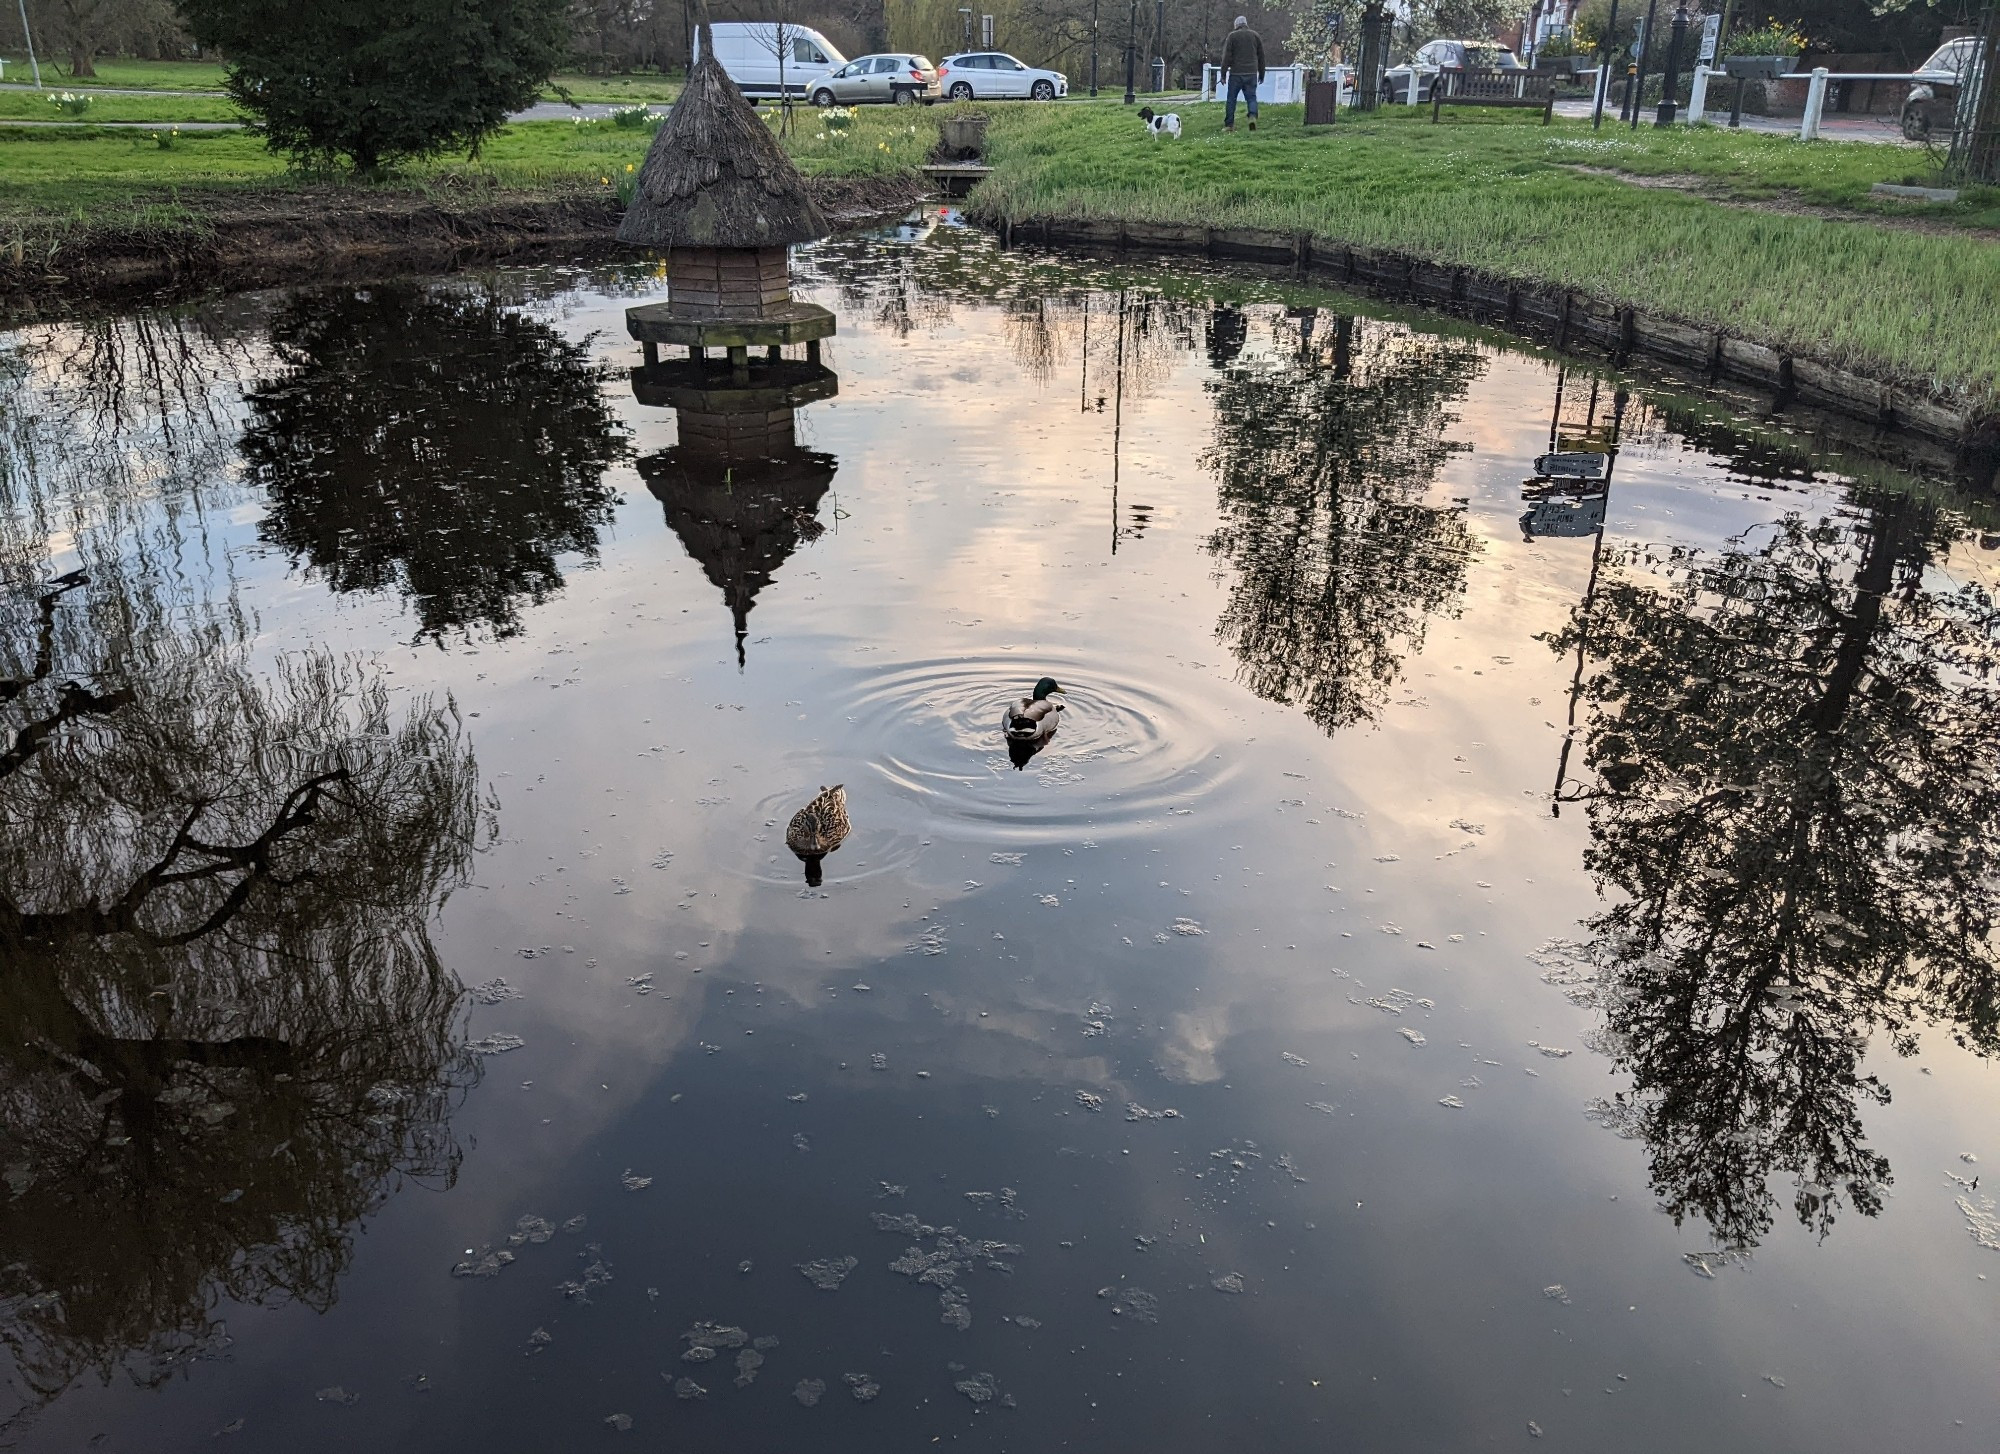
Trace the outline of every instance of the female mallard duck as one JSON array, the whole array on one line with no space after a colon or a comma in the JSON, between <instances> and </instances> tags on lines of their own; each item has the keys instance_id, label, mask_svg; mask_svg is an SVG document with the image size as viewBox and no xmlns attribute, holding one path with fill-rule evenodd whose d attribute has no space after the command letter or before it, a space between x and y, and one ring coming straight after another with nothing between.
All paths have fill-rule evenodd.
<instances>
[{"instance_id":1,"label":"female mallard duck","mask_svg":"<svg viewBox=\"0 0 2000 1454\"><path fill-rule=\"evenodd\" d=\"M1063 691L1054 679L1045 676L1035 684L1032 695L1008 704L1003 713L1003 733L1010 742L1029 742L1042 740L1053 735L1057 729L1059 716L1066 704L1060 700L1051 700L1051 694Z\"/></svg>"},{"instance_id":2,"label":"female mallard duck","mask_svg":"<svg viewBox=\"0 0 2000 1454\"><path fill-rule=\"evenodd\" d=\"M821 862L825 855L837 850L850 830L843 784L821 789L820 793L793 816L786 832L786 844L804 862L807 886L818 887L822 883Z\"/></svg>"}]
</instances>

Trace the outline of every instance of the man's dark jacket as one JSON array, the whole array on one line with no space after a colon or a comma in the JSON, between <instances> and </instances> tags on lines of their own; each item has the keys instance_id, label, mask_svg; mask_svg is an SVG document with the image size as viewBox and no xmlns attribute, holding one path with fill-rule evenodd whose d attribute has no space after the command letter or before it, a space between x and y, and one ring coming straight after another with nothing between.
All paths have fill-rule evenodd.
<instances>
[{"instance_id":1,"label":"man's dark jacket","mask_svg":"<svg viewBox=\"0 0 2000 1454\"><path fill-rule=\"evenodd\" d=\"M1265 77L1265 63L1261 38L1247 26L1233 29L1225 45L1222 57L1222 69L1233 77L1254 75L1260 83Z\"/></svg>"}]
</instances>

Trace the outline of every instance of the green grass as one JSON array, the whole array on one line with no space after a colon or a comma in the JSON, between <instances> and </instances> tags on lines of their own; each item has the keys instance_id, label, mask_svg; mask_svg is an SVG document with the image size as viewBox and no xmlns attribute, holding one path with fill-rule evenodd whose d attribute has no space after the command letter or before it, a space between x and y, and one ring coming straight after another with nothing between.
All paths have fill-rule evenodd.
<instances>
[{"instance_id":1,"label":"green grass","mask_svg":"<svg viewBox=\"0 0 2000 1454\"><path fill-rule=\"evenodd\" d=\"M252 134L236 132L183 133L174 148L163 151L147 133L82 127L0 129L0 246L14 236L75 236L93 227L112 229L202 227L202 200L259 192L293 192L312 187L336 188L349 197L370 188L345 180L317 181L293 172ZM612 123L556 121L514 125L488 143L477 163L459 158L411 166L378 187L391 191L442 189L453 196L472 189L530 194L618 188L634 173L652 139L650 131L617 128ZM845 135L824 131L822 117L808 109L797 112L792 146L805 173L840 178L886 176L908 172L920 163L936 137L927 120L899 108L877 107L860 112Z\"/></svg>"},{"instance_id":2,"label":"green grass","mask_svg":"<svg viewBox=\"0 0 2000 1454\"><path fill-rule=\"evenodd\" d=\"M150 61L127 59L100 59L95 62L97 77L77 79L70 75L66 64L58 66L45 56L39 61L43 86L57 90L86 88L105 89L222 90L224 68L214 62ZM8 83L31 81L31 74L25 52L11 48L0 53L5 60L5 78Z\"/></svg>"},{"instance_id":3,"label":"green grass","mask_svg":"<svg viewBox=\"0 0 2000 1454\"><path fill-rule=\"evenodd\" d=\"M1408 114L1341 120L1335 129L1305 133L1298 108L1267 108L1259 133L1222 134L1220 106L1184 106L1181 143L1151 143L1128 113L1096 107L995 108L990 145L995 171L968 204L986 218L1052 216L1303 229L1328 240L1391 248L1526 281L1550 282L1874 373L1990 403L2000 395L2000 242L1969 229L2000 211L1992 188L1942 213L1941 235L1876 225L1866 187L1921 171L1921 155L1902 148L1826 142L1803 145L1786 138L1710 130L1593 132L1582 122L1541 126L1510 113L1458 113L1437 127ZM1583 165L1637 174L1684 174L1744 202L1781 193L1818 205L1855 209L1851 221L1788 214L1584 172Z\"/></svg>"},{"instance_id":4,"label":"green grass","mask_svg":"<svg viewBox=\"0 0 2000 1454\"><path fill-rule=\"evenodd\" d=\"M95 62L96 78L72 78L66 65L57 66L44 57L40 66L44 86L57 91L85 89L148 89L222 92L224 84L224 69L219 63L122 59L100 59ZM678 96L682 79L653 73L593 75L570 73L556 76L542 94L545 100L559 100L555 87L565 87L576 101L589 103L668 102ZM26 83L32 78L24 51L0 51L5 61L5 81ZM225 119L187 116L172 119Z\"/></svg>"},{"instance_id":5,"label":"green grass","mask_svg":"<svg viewBox=\"0 0 2000 1454\"><path fill-rule=\"evenodd\" d=\"M242 121L244 117L227 97L204 95L176 96L133 96L101 95L92 97L88 110L79 118L73 118L53 104L48 96L64 94L59 88L43 95L30 91L0 91L0 120L79 121L84 124L120 121L173 123L195 121L211 122Z\"/></svg>"},{"instance_id":6,"label":"green grass","mask_svg":"<svg viewBox=\"0 0 2000 1454\"><path fill-rule=\"evenodd\" d=\"M543 100L559 101L556 87L564 88L575 101L583 103L660 103L672 101L678 96L682 83L678 76L668 77L656 74L608 75L566 74L555 76L543 92Z\"/></svg>"}]
</instances>

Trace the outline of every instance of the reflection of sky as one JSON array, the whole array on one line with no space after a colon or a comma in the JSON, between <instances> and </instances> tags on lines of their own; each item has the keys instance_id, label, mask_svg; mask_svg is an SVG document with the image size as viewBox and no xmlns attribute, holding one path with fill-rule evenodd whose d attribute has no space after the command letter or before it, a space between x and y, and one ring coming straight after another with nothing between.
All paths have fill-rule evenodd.
<instances>
[{"instance_id":1,"label":"reflection of sky","mask_svg":"<svg viewBox=\"0 0 2000 1454\"><path fill-rule=\"evenodd\" d=\"M519 1033L453 1121L466 1161L448 1195L403 1191L373 1220L333 1313L239 1311L232 1356L155 1395L82 1389L42 1422L44 1448L107 1427L128 1447L195 1439L242 1415L254 1447L566 1448L621 1411L652 1441L897 1448L942 1438L984 1447L1224 1448L1252 1429L1278 1446L1429 1450L1522 1439L1529 1419L1574 1448L1878 1448L1994 1433L1993 1286L1940 1175L1984 1140L1994 1069L1940 1043L1879 1069L1897 1096L1866 1123L1898 1174L1881 1219L1845 1218L1824 1245L1781 1223L1749 1270L1698 1279L1680 1259L1705 1241L1651 1209L1642 1152L1579 1114L1621 1082L1584 1044L1592 1018L1539 980L1528 953L1593 911L1582 809L1548 815L1570 668L1536 638L1559 627L1589 574L1590 539L1521 542L1519 485L1545 444L1552 370L1538 359L1496 353L1465 400L1433 501L1466 498L1478 552L1459 614L1434 620L1378 722L1328 739L1294 711L1251 698L1213 631L1229 585L1203 542L1216 523L1206 362L1197 351L1124 406L1118 501L1154 505L1153 525L1112 557L1112 413L1079 412L1075 375L1025 387L996 310L966 304L902 337L848 318L829 353L841 394L801 416L799 441L839 459L823 538L795 552L751 613L747 667L737 671L727 609L628 466L602 554L507 642L415 647L392 601L332 598L256 545L254 509L208 521L207 551L231 554L271 651L314 641L379 660L400 692L453 694L499 801L502 840L441 918L440 952L467 984L504 976L524 998L473 1012L472 1033ZM1835 491L1716 489L1712 460L1647 446L1620 455L1606 542L1715 545L1782 508L1830 509ZM867 1224L883 1208L1022 1243L1019 1273L968 1272L973 1331L941 1328L934 1293L882 1270L905 1243ZM970 734L1054 660L1077 696L1071 733L1016 776ZM847 783L857 832L807 895L781 835L791 808L831 781ZM730 1388L726 1361L684 1366L677 1334L703 1317L782 1337L756 1387ZM487 1282L452 1282L445 1269L527 1212L591 1220ZM583 292L544 311L622 366L624 299ZM945 1361L993 1371L1021 1406L974 1419ZM674 423L609 384L640 455L672 443ZM790 1264L853 1253L862 1267L837 1295L814 1292ZM614 1274L586 1308L559 1297L589 1241ZM987 1222L962 1192L1015 1186L1028 1220ZM1111 1315L1121 1283L1161 1298L1157 1327ZM811 1414L784 1395L805 1376L834 1385ZM711 1397L681 1405L660 1377L694 1372ZM839 1379L872 1372L885 1395L857 1408ZM1395 1016L1365 1003L1395 990L1434 1002ZM364 1392L351 1409L313 1401L330 1384ZM1128 1123L1128 1102L1181 1116Z\"/></svg>"}]
</instances>

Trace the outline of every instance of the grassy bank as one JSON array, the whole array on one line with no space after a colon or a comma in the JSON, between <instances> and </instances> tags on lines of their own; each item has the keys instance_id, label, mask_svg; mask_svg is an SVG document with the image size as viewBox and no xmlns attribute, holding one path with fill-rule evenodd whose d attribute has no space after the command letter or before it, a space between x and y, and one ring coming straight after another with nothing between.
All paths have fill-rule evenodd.
<instances>
[{"instance_id":1,"label":"grassy bank","mask_svg":"<svg viewBox=\"0 0 2000 1454\"><path fill-rule=\"evenodd\" d=\"M0 130L0 294L44 308L52 298L129 297L135 289L159 285L216 287L283 280L309 259L338 262L344 250L380 258L404 249L412 266L449 265L448 249L463 240L499 248L557 242L606 240L652 136L648 129L560 121L514 125L490 142L477 162L459 159L409 167L382 183L302 176L265 150L257 136L238 132L184 133L165 149L148 133L84 127ZM818 113L801 112L792 142L799 163L829 208L868 209L916 195L916 169L935 140L935 129L902 109L878 108L859 114L846 130L828 130Z\"/></svg>"},{"instance_id":2,"label":"grassy bank","mask_svg":"<svg viewBox=\"0 0 2000 1454\"><path fill-rule=\"evenodd\" d=\"M1219 106L1184 108L1181 143L1152 143L1128 112L1095 106L996 109L990 147L996 172L971 198L970 210L988 218L1073 217L1305 230L1329 241L1393 249L1522 281L1551 283L1970 400L1992 403L2000 386L2000 241L1984 230L2000 224L2000 194L1988 188L1913 229L1867 194L1870 184L1922 175L1921 154L1894 147L1817 143L1707 129L1592 132L1585 123L1526 124L1510 113L1459 113L1440 125L1396 112L1306 133L1297 108L1267 108L1262 131L1221 134Z\"/></svg>"},{"instance_id":3,"label":"grassy bank","mask_svg":"<svg viewBox=\"0 0 2000 1454\"><path fill-rule=\"evenodd\" d=\"M163 149L150 133L77 126L0 131L0 240L9 232L58 221L87 225L111 218L121 209L172 197L195 203L203 194L261 188L297 189L307 182L251 133L185 132ZM487 143L477 161L455 158L407 166L389 181L368 187L337 179L317 184L347 192L469 184L512 190L587 184L613 188L642 158L653 137L648 128L627 128L602 120L522 123L509 127ZM797 111L790 145L801 168L810 175L864 178L911 171L935 141L935 127L923 116L880 106L857 112L846 130L829 130L822 115L806 107Z\"/></svg>"}]
</instances>

